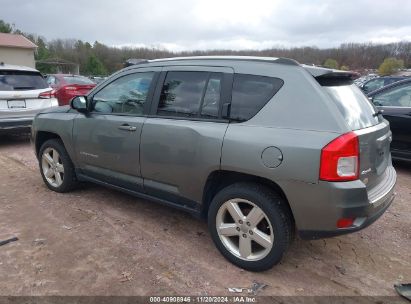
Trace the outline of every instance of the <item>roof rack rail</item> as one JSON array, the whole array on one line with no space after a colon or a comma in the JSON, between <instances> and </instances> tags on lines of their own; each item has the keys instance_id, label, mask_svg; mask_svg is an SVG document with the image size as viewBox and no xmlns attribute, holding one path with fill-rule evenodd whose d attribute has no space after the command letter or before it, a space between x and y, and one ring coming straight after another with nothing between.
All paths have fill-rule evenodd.
<instances>
[{"instance_id":1,"label":"roof rack rail","mask_svg":"<svg viewBox=\"0 0 411 304\"><path fill-rule=\"evenodd\" d=\"M301 65L295 60L287 58L279 57L281 58L273 57L249 56L213 56L194 56L180 57L162 58L150 60L145 59L141 59L131 58L125 61L124 67L128 67L140 64L148 63L163 62L177 61L198 60L229 60L246 61L250 61L272 63L288 65L297 66Z\"/></svg>"},{"instance_id":2,"label":"roof rack rail","mask_svg":"<svg viewBox=\"0 0 411 304\"><path fill-rule=\"evenodd\" d=\"M294 65L298 66L299 65L298 61L297 61L293 59L281 57L274 61L277 63L289 65Z\"/></svg>"},{"instance_id":3,"label":"roof rack rail","mask_svg":"<svg viewBox=\"0 0 411 304\"><path fill-rule=\"evenodd\" d=\"M125 61L124 66L127 67L139 64L147 63L150 62L146 59L130 58Z\"/></svg>"}]
</instances>

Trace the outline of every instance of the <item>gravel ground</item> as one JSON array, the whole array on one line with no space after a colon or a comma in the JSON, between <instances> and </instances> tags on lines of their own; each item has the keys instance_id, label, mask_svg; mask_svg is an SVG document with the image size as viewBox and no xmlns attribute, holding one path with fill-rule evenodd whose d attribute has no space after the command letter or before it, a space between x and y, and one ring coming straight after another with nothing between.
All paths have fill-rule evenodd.
<instances>
[{"instance_id":1,"label":"gravel ground","mask_svg":"<svg viewBox=\"0 0 411 304\"><path fill-rule=\"evenodd\" d=\"M295 240L281 264L269 271L258 273L243 271L227 262L215 248L208 233L206 223L195 219L182 212L112 190L88 184L73 192L66 194L60 194L47 190L38 171L36 160L27 137L2 137L0 139L0 240L15 236L20 240L0 247L0 295L233 295L228 292L228 287L249 287L255 281L269 285L259 294L264 295L344 295L395 296L394 283L411 282L411 166L407 164L396 164L398 174L397 197L391 207L376 223L364 230L354 234L323 240L309 241Z\"/></svg>"}]
</instances>

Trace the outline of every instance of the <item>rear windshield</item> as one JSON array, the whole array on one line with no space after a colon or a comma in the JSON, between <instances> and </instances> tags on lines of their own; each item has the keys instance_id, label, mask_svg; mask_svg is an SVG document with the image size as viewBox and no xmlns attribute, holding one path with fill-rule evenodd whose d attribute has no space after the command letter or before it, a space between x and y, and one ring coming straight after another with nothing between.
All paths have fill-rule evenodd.
<instances>
[{"instance_id":1,"label":"rear windshield","mask_svg":"<svg viewBox=\"0 0 411 304\"><path fill-rule=\"evenodd\" d=\"M32 90L43 89L48 87L48 85L42 76L39 72L20 71L6 70L0 70L0 91L15 91Z\"/></svg>"},{"instance_id":2,"label":"rear windshield","mask_svg":"<svg viewBox=\"0 0 411 304\"><path fill-rule=\"evenodd\" d=\"M368 99L355 84L350 85L332 86L323 86L324 89L335 102L347 124L352 130L356 130L373 126L380 122L380 118L374 115L377 111L376 109Z\"/></svg>"},{"instance_id":3,"label":"rear windshield","mask_svg":"<svg viewBox=\"0 0 411 304\"><path fill-rule=\"evenodd\" d=\"M64 76L64 80L69 84L77 84L82 85L95 84L93 81L86 77L80 76Z\"/></svg>"}]
</instances>

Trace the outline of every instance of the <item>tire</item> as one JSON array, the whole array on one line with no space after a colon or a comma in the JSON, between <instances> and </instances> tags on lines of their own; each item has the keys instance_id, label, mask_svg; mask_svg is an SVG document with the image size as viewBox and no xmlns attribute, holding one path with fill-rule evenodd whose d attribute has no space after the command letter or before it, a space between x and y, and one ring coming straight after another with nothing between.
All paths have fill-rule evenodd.
<instances>
[{"instance_id":1,"label":"tire","mask_svg":"<svg viewBox=\"0 0 411 304\"><path fill-rule=\"evenodd\" d=\"M288 206L284 199L274 191L262 185L254 183L235 183L219 191L211 202L208 213L208 225L214 243L223 256L232 263L246 270L253 271L262 271L267 270L278 264L292 241L294 233L294 222ZM239 208L241 212L237 213Z\"/></svg>"},{"instance_id":2,"label":"tire","mask_svg":"<svg viewBox=\"0 0 411 304\"><path fill-rule=\"evenodd\" d=\"M62 193L67 192L73 189L77 186L77 181L74 166L62 142L60 139L50 139L43 143L39 151L39 167L43 180L49 189L53 190L53 191ZM51 172L50 174L46 176L47 172ZM60 180L57 176L57 173L60 177Z\"/></svg>"}]
</instances>

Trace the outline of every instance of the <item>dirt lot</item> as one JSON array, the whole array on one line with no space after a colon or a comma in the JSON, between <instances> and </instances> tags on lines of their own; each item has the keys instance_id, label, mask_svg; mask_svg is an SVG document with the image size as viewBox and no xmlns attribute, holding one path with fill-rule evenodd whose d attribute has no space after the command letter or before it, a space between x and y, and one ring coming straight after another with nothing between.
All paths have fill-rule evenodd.
<instances>
[{"instance_id":1,"label":"dirt lot","mask_svg":"<svg viewBox=\"0 0 411 304\"><path fill-rule=\"evenodd\" d=\"M404 164L396 164L398 172L397 197L391 208L372 226L358 233L325 240L311 241L296 240L281 264L269 271L262 273L252 273L241 270L227 262L216 250L208 233L206 223L197 220L185 213L94 185L87 185L76 191L68 194L59 194L49 191L43 183L37 168L37 163L27 138L0 137L0 240L15 236L20 240L0 247L0 295L216 295L230 295L227 287L248 287L255 281L267 284L261 295L360 295L387 296L396 295L393 283L411 281L411 166Z\"/></svg>"}]
</instances>

